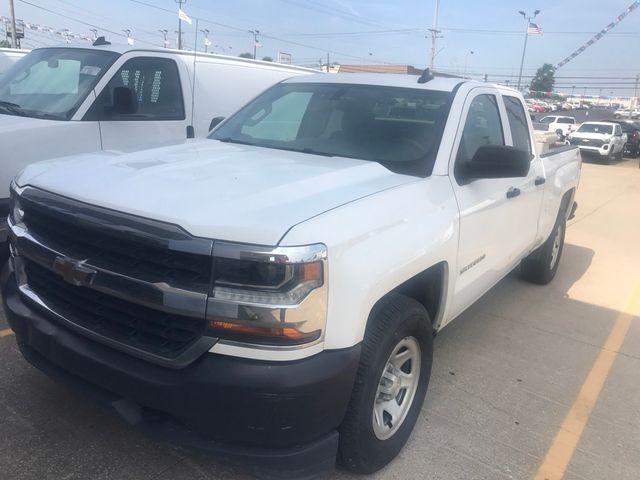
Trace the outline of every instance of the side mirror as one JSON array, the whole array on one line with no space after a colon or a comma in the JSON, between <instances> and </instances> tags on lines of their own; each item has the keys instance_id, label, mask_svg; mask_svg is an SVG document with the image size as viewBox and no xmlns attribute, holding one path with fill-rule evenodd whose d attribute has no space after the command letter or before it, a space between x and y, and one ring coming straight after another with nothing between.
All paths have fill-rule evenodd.
<instances>
[{"instance_id":1,"label":"side mirror","mask_svg":"<svg viewBox=\"0 0 640 480\"><path fill-rule=\"evenodd\" d=\"M219 117L215 117L211 120L209 128L209 132L210 132L226 118L222 116L217 116Z\"/></svg>"},{"instance_id":2,"label":"side mirror","mask_svg":"<svg viewBox=\"0 0 640 480\"><path fill-rule=\"evenodd\" d=\"M459 164L456 172L456 178L460 181L470 181L476 179L524 177L528 174L532 156L528 152L509 146L487 145L480 146L474 156L470 161Z\"/></svg>"},{"instance_id":3,"label":"side mirror","mask_svg":"<svg viewBox=\"0 0 640 480\"><path fill-rule=\"evenodd\" d=\"M114 114L120 114L127 115L136 113L138 109L138 104L133 90L127 87L116 87L113 91L113 105L111 111Z\"/></svg>"}]
</instances>

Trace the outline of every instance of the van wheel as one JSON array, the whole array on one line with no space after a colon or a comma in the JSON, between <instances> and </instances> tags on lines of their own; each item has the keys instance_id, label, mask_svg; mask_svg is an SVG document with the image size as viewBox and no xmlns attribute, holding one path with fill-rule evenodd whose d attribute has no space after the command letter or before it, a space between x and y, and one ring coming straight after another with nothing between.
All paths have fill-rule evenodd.
<instances>
[{"instance_id":1,"label":"van wheel","mask_svg":"<svg viewBox=\"0 0 640 480\"><path fill-rule=\"evenodd\" d=\"M400 452L411 434L420 412L430 379L433 351L433 332L429 314L421 304L410 298L393 293L386 296L372 311L364 340L360 363L346 416L340 428L338 461L348 469L360 473L372 473L385 466Z\"/></svg>"},{"instance_id":2,"label":"van wheel","mask_svg":"<svg viewBox=\"0 0 640 480\"><path fill-rule=\"evenodd\" d=\"M559 264L563 249L566 229L566 221L564 211L562 211L558 218L551 234L544 244L533 252L521 262L521 272L524 279L530 282L542 285L548 284L555 277Z\"/></svg>"}]
</instances>

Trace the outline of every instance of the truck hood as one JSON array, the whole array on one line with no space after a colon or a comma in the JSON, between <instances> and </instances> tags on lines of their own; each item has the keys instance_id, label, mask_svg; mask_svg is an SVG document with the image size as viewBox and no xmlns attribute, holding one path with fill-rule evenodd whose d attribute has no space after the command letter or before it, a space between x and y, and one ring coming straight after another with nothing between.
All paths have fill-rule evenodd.
<instances>
[{"instance_id":1,"label":"truck hood","mask_svg":"<svg viewBox=\"0 0 640 480\"><path fill-rule=\"evenodd\" d=\"M16 132L20 132L28 130L44 128L60 124L61 121L36 118L0 113L0 134L10 134Z\"/></svg>"},{"instance_id":2,"label":"truck hood","mask_svg":"<svg viewBox=\"0 0 640 480\"><path fill-rule=\"evenodd\" d=\"M413 177L393 173L376 163L339 157L327 157L258 147L224 143L214 140L195 140L183 144L131 153L109 151L51 160L28 166L15 182L20 186L29 185L91 204L179 225L193 235L216 239L274 246L291 227L319 214L374 193L417 180Z\"/></svg>"}]
</instances>

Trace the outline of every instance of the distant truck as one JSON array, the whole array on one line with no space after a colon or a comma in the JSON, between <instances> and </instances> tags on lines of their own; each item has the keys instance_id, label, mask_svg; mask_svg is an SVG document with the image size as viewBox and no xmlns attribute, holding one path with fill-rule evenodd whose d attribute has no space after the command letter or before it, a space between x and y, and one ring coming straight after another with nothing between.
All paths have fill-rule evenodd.
<instances>
[{"instance_id":1,"label":"distant truck","mask_svg":"<svg viewBox=\"0 0 640 480\"><path fill-rule=\"evenodd\" d=\"M627 134L623 132L620 124L609 122L586 122L581 124L577 130L568 136L568 140L569 144L579 147L581 152L596 155L605 158L608 163L618 160L622 160L626 142L627 142Z\"/></svg>"},{"instance_id":2,"label":"distant truck","mask_svg":"<svg viewBox=\"0 0 640 480\"><path fill-rule=\"evenodd\" d=\"M205 139L132 153L101 152L31 164L14 180L10 219L12 256L1 280L4 309L25 359L47 373L98 398L140 428L247 462L293 471L284 478L314 478L319 469L333 468L336 457L353 472L372 473L391 461L405 444L419 416L428 387L433 355L433 336L520 264L523 278L540 285L552 281L559 267L568 216L573 212L581 165L579 150L569 145L539 155L523 98L516 90L474 81L401 75L322 74L296 77L275 85L221 124Z\"/></svg>"},{"instance_id":3,"label":"distant truck","mask_svg":"<svg viewBox=\"0 0 640 480\"><path fill-rule=\"evenodd\" d=\"M1 75L12 66L12 65L29 52L29 50L25 50L6 48L0 48L0 75Z\"/></svg>"},{"instance_id":4,"label":"distant truck","mask_svg":"<svg viewBox=\"0 0 640 480\"><path fill-rule=\"evenodd\" d=\"M232 113L268 87L292 76L317 73L309 69L241 58L156 48L138 48L112 45L100 39L93 46L40 48L31 51L0 76L0 144L3 160L0 166L0 217L5 218L8 212L9 185L12 178L30 163L45 159L101 150L131 150L179 142L191 137L205 137L220 118ZM0 243L6 239L6 221L0 227Z\"/></svg>"},{"instance_id":5,"label":"distant truck","mask_svg":"<svg viewBox=\"0 0 640 480\"><path fill-rule=\"evenodd\" d=\"M539 120L539 123L548 125L548 131L554 132L557 134L559 141L564 141L567 136L576 128L576 121L574 117L566 116L546 116Z\"/></svg>"}]
</instances>

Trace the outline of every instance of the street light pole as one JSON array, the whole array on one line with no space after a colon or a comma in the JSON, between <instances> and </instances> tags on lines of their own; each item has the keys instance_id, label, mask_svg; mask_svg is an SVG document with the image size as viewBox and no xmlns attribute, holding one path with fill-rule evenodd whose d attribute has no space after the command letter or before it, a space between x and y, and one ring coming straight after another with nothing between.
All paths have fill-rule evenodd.
<instances>
[{"instance_id":1,"label":"street light pole","mask_svg":"<svg viewBox=\"0 0 640 480\"><path fill-rule=\"evenodd\" d=\"M436 54L436 41L439 36L440 31L438 29L439 4L439 0L435 0L435 8L433 21L432 28L429 30L431 34L431 42L430 65L430 70L433 71Z\"/></svg>"},{"instance_id":2,"label":"street light pole","mask_svg":"<svg viewBox=\"0 0 640 480\"><path fill-rule=\"evenodd\" d=\"M204 38L205 53L208 53L208 49L209 43L208 36L210 32L210 30L208 29L201 29L200 31L204 34L205 40Z\"/></svg>"},{"instance_id":3,"label":"street light pole","mask_svg":"<svg viewBox=\"0 0 640 480\"><path fill-rule=\"evenodd\" d=\"M522 74L525 57L528 39L529 34L528 33L529 26L532 19L535 19L540 12L541 11L536 9L533 16L529 16L523 11L517 12L522 15L526 22L524 43L519 73L517 87L519 91L521 87Z\"/></svg>"},{"instance_id":4,"label":"street light pole","mask_svg":"<svg viewBox=\"0 0 640 480\"><path fill-rule=\"evenodd\" d=\"M168 44L167 40L168 30L166 29L160 29L162 30L158 30L163 36L163 46L164 48L168 48Z\"/></svg>"},{"instance_id":5,"label":"street light pole","mask_svg":"<svg viewBox=\"0 0 640 480\"><path fill-rule=\"evenodd\" d=\"M257 30L249 30L249 33L253 34L254 38L254 47L253 58L256 59L257 53L258 36L260 32L256 29Z\"/></svg>"}]
</instances>

